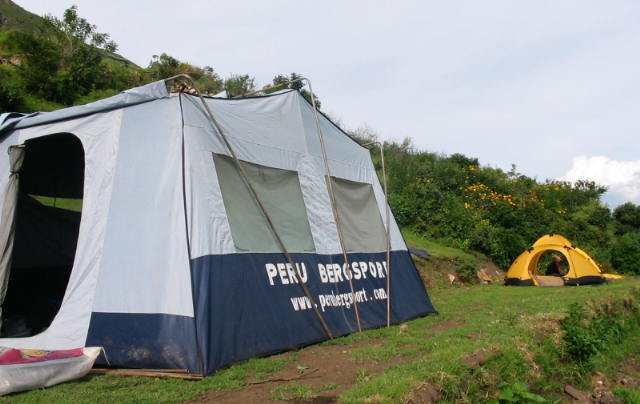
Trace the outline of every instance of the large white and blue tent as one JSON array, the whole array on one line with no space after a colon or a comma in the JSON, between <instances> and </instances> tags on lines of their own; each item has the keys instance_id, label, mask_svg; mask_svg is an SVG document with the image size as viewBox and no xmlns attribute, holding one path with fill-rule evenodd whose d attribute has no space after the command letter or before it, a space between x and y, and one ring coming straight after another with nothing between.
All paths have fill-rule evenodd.
<instances>
[{"instance_id":1,"label":"large white and blue tent","mask_svg":"<svg viewBox=\"0 0 640 404\"><path fill-rule=\"evenodd\" d=\"M387 210L387 203L368 150L357 144L327 118L316 111L297 91L283 91L272 95L237 99L202 98L184 93L169 93L163 80L87 105L31 115L4 115L0 129L0 304L2 308L0 346L54 350L91 346L104 347L103 362L124 368L184 369L195 374L207 374L236 361L295 348L367 328L402 322L434 311L393 216Z\"/></svg>"}]
</instances>

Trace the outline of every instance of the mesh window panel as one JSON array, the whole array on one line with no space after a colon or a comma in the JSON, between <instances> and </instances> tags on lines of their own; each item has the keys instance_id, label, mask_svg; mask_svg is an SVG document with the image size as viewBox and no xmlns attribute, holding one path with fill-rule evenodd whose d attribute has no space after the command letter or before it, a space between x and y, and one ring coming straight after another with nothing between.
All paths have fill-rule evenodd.
<instances>
[{"instance_id":1,"label":"mesh window panel","mask_svg":"<svg viewBox=\"0 0 640 404\"><path fill-rule=\"evenodd\" d=\"M297 173L292 171L268 167L240 161L253 187L264 205L269 216L289 252L316 252L312 237ZM235 247L240 252L280 252L281 250L262 212L242 179L231 157L213 153L213 158Z\"/></svg>"},{"instance_id":2,"label":"mesh window panel","mask_svg":"<svg viewBox=\"0 0 640 404\"><path fill-rule=\"evenodd\" d=\"M342 225L345 247L349 252L380 252L386 250L386 231L378 207L371 184L362 183L331 177L339 216Z\"/></svg>"}]
</instances>

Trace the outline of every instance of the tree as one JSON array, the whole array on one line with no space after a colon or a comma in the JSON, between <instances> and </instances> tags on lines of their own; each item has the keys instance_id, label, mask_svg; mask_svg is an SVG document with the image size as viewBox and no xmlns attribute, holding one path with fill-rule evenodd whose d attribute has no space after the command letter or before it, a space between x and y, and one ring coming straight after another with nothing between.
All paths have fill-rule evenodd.
<instances>
[{"instance_id":1,"label":"tree","mask_svg":"<svg viewBox=\"0 0 640 404\"><path fill-rule=\"evenodd\" d=\"M0 113L4 112L19 111L23 110L24 106L23 89L15 81L15 80L10 73L4 70L0 69Z\"/></svg>"},{"instance_id":2,"label":"tree","mask_svg":"<svg viewBox=\"0 0 640 404\"><path fill-rule=\"evenodd\" d=\"M224 82L224 87L226 91L229 98L240 97L245 95L255 90L255 78L251 77L247 74L241 75L232 74L231 77L227 78Z\"/></svg>"},{"instance_id":3,"label":"tree","mask_svg":"<svg viewBox=\"0 0 640 404\"><path fill-rule=\"evenodd\" d=\"M304 88L305 82L301 80L297 81L302 78L302 76L294 72L289 75L284 75L280 74L274 77L272 81L274 87L266 91L267 93L271 93L285 89L292 89L297 90L311 105L312 101L312 96L316 106L320 110L321 103L317 96Z\"/></svg>"},{"instance_id":4,"label":"tree","mask_svg":"<svg viewBox=\"0 0 640 404\"><path fill-rule=\"evenodd\" d=\"M206 93L213 94L220 92L223 87L223 82L211 66L205 66L202 68L183 62L163 52L161 55L153 55L150 63L147 69L147 74L151 80L162 80L180 74L186 74L193 78L199 89Z\"/></svg>"},{"instance_id":5,"label":"tree","mask_svg":"<svg viewBox=\"0 0 640 404\"><path fill-rule=\"evenodd\" d=\"M618 272L629 274L640 274L640 232L629 232L619 237L616 241L612 249L611 256L611 260L614 267Z\"/></svg>"},{"instance_id":6,"label":"tree","mask_svg":"<svg viewBox=\"0 0 640 404\"><path fill-rule=\"evenodd\" d=\"M613 213L613 217L616 223L616 234L623 234L632 231L636 231L640 230L640 206L637 206L630 202L625 203L615 208Z\"/></svg>"},{"instance_id":7,"label":"tree","mask_svg":"<svg viewBox=\"0 0 640 404\"><path fill-rule=\"evenodd\" d=\"M148 67L149 73L154 80L159 80L167 78L182 73L188 73L180 70L181 64L179 60L165 53L160 54L162 55L153 55Z\"/></svg>"},{"instance_id":8,"label":"tree","mask_svg":"<svg viewBox=\"0 0 640 404\"><path fill-rule=\"evenodd\" d=\"M10 32L8 40L23 54L24 58L19 68L20 74L28 90L46 99L69 105L78 97L86 94L95 89L105 88L109 80L105 80L110 72L102 62L103 54L115 52L117 45L109 39L109 34L97 32L97 27L78 15L75 5L65 11L62 20L50 15L44 17L46 29L43 33Z\"/></svg>"},{"instance_id":9,"label":"tree","mask_svg":"<svg viewBox=\"0 0 640 404\"><path fill-rule=\"evenodd\" d=\"M110 40L109 34L97 32L97 27L78 15L77 9L77 5L73 5L64 12L62 21L51 14L44 17L48 24L54 29L49 32L57 37L58 44L62 47L64 60L71 60L76 50L85 46L89 46L97 49L101 49L109 53L113 53L117 51L117 44Z\"/></svg>"}]
</instances>

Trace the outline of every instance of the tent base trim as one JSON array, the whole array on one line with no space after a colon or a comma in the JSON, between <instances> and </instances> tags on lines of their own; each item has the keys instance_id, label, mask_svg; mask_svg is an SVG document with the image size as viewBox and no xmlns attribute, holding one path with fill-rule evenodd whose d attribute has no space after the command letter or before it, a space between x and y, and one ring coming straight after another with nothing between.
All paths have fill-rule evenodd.
<instances>
[{"instance_id":1,"label":"tent base trim","mask_svg":"<svg viewBox=\"0 0 640 404\"><path fill-rule=\"evenodd\" d=\"M564 284L567 286L594 285L595 284L601 284L606 282L606 278L599 276L585 276L583 277L567 279Z\"/></svg>"},{"instance_id":2,"label":"tent base trim","mask_svg":"<svg viewBox=\"0 0 640 404\"><path fill-rule=\"evenodd\" d=\"M192 373L198 374L202 373L198 362L198 356L194 331L195 321L193 317L165 314L113 313L93 312L86 344L92 346L101 346L105 350L99 357L96 364L112 367L170 369L185 369Z\"/></svg>"},{"instance_id":3,"label":"tent base trim","mask_svg":"<svg viewBox=\"0 0 640 404\"><path fill-rule=\"evenodd\" d=\"M532 279L526 279L522 280L518 278L506 278L505 281L505 286L535 286L535 285Z\"/></svg>"}]
</instances>

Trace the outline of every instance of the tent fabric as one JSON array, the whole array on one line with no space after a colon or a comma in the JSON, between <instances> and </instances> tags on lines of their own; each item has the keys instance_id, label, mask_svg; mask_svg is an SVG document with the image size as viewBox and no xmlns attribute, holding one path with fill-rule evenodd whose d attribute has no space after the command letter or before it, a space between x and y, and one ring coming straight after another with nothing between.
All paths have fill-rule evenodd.
<instances>
[{"instance_id":1,"label":"tent fabric","mask_svg":"<svg viewBox=\"0 0 640 404\"><path fill-rule=\"evenodd\" d=\"M269 215L288 250L294 252L311 252L315 250L297 174L296 172L262 166L241 161L240 163ZM232 159L226 156L213 154L226 212L229 222L235 248L240 251L253 252L279 252L280 248L272 232L268 230L268 224L261 210L249 191ZM267 229L267 231L256 231L256 229Z\"/></svg>"},{"instance_id":2,"label":"tent fabric","mask_svg":"<svg viewBox=\"0 0 640 404\"><path fill-rule=\"evenodd\" d=\"M348 252L358 251L363 252L380 252L386 250L386 232L375 198L372 185L332 177L333 189L344 238L345 247Z\"/></svg>"},{"instance_id":3,"label":"tent fabric","mask_svg":"<svg viewBox=\"0 0 640 404\"><path fill-rule=\"evenodd\" d=\"M0 134L10 129L16 129L45 124L94 114L134 105L169 96L166 86L163 81L158 81L139 87L127 90L114 96L85 105L71 107L51 112L43 113L35 113L21 116L11 115L7 115L4 119L0 119Z\"/></svg>"},{"instance_id":4,"label":"tent fabric","mask_svg":"<svg viewBox=\"0 0 640 404\"><path fill-rule=\"evenodd\" d=\"M368 152L321 114L319 118L326 145L330 173L337 181L348 185L339 190L338 209L352 244L345 264L331 207L313 108L295 90L249 99L204 99L236 153L248 171L291 255L293 266L273 243L269 230L237 182L237 176L219 132L212 128L199 98L185 94L168 95L162 81L92 104L24 118L1 131L0 149L61 133L73 135L82 143L85 162L81 212L38 206L81 216L72 270L58 313L45 331L25 338L0 338L1 346L53 350L101 345L105 353L98 361L116 366L183 369L205 375L236 361L302 346L327 338L300 283L305 283L334 336L356 332L354 305L357 301L363 328L386 326L387 274L391 273L391 317L393 324L435 312L392 214L386 223L386 201ZM391 248L391 271L386 267L385 234L389 226ZM9 175L0 176L0 189L7 193ZM9 172L9 159L0 157L0 169ZM350 294L349 277L353 280L355 295ZM252 236L242 241L237 234Z\"/></svg>"},{"instance_id":5,"label":"tent fabric","mask_svg":"<svg viewBox=\"0 0 640 404\"><path fill-rule=\"evenodd\" d=\"M18 196L19 176L24 160L24 148L21 146L11 146L8 150L9 170L9 176L6 186L0 219L0 246L4 247L0 251L0 328L2 325L2 319L3 305L6 296L9 277L9 271L11 266L15 234L16 208Z\"/></svg>"},{"instance_id":6,"label":"tent fabric","mask_svg":"<svg viewBox=\"0 0 640 404\"><path fill-rule=\"evenodd\" d=\"M546 282L547 276L543 276L538 269L539 260L545 252L553 251L563 256L568 265L568 272L561 278L564 285L578 285L604 283L606 279L595 261L584 251L576 247L565 237L555 234L549 234L542 237L535 242L531 248L520 254L512 264L505 277L505 284L509 285L532 286L544 286L554 282Z\"/></svg>"}]
</instances>

